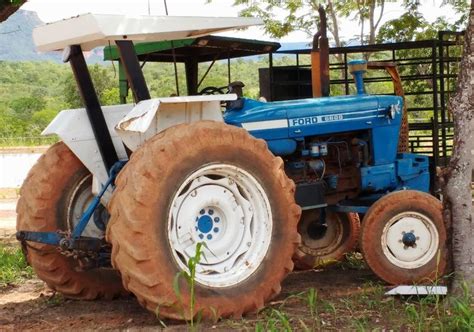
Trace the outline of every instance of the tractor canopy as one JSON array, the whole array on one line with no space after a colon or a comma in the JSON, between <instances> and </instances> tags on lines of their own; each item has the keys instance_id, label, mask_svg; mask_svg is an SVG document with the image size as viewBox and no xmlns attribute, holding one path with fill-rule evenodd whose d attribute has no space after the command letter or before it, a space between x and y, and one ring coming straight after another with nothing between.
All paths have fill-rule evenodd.
<instances>
[{"instance_id":1,"label":"tractor canopy","mask_svg":"<svg viewBox=\"0 0 474 332\"><path fill-rule=\"evenodd\" d=\"M71 45L80 45L83 51L87 51L99 46L104 46L119 40L127 40L137 42L159 41L191 38L257 25L263 24L263 20L256 18L228 17L146 16L134 16L95 14L90 13L36 27L33 32L33 40L38 50L43 52L61 50Z\"/></svg>"}]
</instances>

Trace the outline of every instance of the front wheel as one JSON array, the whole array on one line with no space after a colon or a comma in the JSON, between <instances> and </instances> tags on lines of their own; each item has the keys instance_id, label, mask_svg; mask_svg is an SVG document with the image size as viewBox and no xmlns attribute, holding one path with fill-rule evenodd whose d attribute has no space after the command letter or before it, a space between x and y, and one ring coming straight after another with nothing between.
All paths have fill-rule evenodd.
<instances>
[{"instance_id":1,"label":"front wheel","mask_svg":"<svg viewBox=\"0 0 474 332\"><path fill-rule=\"evenodd\" d=\"M360 233L360 223L359 216L355 213L344 213L336 212L320 209L304 210L297 228L302 238L302 243L294 255L295 267L301 270L310 269L326 266L342 260L346 254L356 249Z\"/></svg>"},{"instance_id":2,"label":"front wheel","mask_svg":"<svg viewBox=\"0 0 474 332\"><path fill-rule=\"evenodd\" d=\"M408 284L433 282L440 278L445 271L447 251L446 244L446 231L442 215L442 205L440 201L428 194L416 191L407 190L391 193L381 198L372 205L363 219L360 244L366 262L376 275L390 284Z\"/></svg>"},{"instance_id":3,"label":"front wheel","mask_svg":"<svg viewBox=\"0 0 474 332\"><path fill-rule=\"evenodd\" d=\"M262 308L265 302L279 293L281 280L293 269L292 256L299 243L297 228L300 211L294 200L294 183L285 176L282 159L272 155L263 141L253 138L244 130L216 122L205 121L168 128L136 151L117 179L117 186L110 203L112 219L107 230L107 239L113 243L112 261L121 272L125 287L136 295L140 303L152 312L158 310L161 316L176 319L189 319L200 310L206 318L236 316ZM176 275L187 269L189 260L195 256L198 243L203 243L201 259L195 270L195 311L191 314L188 309L192 300L183 278L178 289L173 286Z\"/></svg>"}]
</instances>

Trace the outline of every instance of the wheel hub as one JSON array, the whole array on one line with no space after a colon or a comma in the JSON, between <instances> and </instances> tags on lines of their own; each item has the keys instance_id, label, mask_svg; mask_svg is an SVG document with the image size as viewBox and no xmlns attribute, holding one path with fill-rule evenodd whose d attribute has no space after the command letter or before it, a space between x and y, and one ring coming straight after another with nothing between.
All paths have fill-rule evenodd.
<instances>
[{"instance_id":1,"label":"wheel hub","mask_svg":"<svg viewBox=\"0 0 474 332\"><path fill-rule=\"evenodd\" d=\"M200 216L196 216L196 224L195 229L198 233L198 237L205 242L208 242L205 240L211 240L217 236L220 230L221 218L216 214L212 208L209 208L200 210Z\"/></svg>"},{"instance_id":2,"label":"wheel hub","mask_svg":"<svg viewBox=\"0 0 474 332\"><path fill-rule=\"evenodd\" d=\"M407 232L409 233L404 233L402 237L402 243L407 247L416 247L416 241L417 239L414 233L412 232Z\"/></svg>"},{"instance_id":3,"label":"wheel hub","mask_svg":"<svg viewBox=\"0 0 474 332\"><path fill-rule=\"evenodd\" d=\"M334 214L328 214L322 221L320 213L306 212L313 214L303 215L303 216L298 227L299 232L302 237L302 246L299 248L306 254L314 256L321 256L332 253L339 245L343 239L343 225L339 217Z\"/></svg>"},{"instance_id":4,"label":"wheel hub","mask_svg":"<svg viewBox=\"0 0 474 332\"><path fill-rule=\"evenodd\" d=\"M431 260L435 255L438 247L439 237L437 230L433 222L426 216L416 212L405 212L397 215L390 220L385 226L383 230L382 240L382 248L387 258L396 266L409 269L413 269L422 266Z\"/></svg>"},{"instance_id":5,"label":"wheel hub","mask_svg":"<svg viewBox=\"0 0 474 332\"><path fill-rule=\"evenodd\" d=\"M307 232L308 236L313 240L319 240L323 238L326 234L328 228L327 224L318 222L320 221L313 221L308 225Z\"/></svg>"}]
</instances>

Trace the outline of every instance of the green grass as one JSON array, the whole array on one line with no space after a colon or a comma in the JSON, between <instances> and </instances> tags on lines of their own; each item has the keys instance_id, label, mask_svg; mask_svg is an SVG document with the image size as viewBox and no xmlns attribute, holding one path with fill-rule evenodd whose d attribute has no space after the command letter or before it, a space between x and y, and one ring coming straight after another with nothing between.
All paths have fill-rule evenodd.
<instances>
[{"instance_id":1,"label":"green grass","mask_svg":"<svg viewBox=\"0 0 474 332\"><path fill-rule=\"evenodd\" d=\"M427 296L397 297L384 295L386 288L381 284L374 281L361 285L361 292L348 296L336 297L319 295L314 288L291 296L281 301L277 305L269 306L257 314L254 319L231 320L223 321L228 327L248 331L337 331L341 330L360 331L402 330L413 331L474 331L474 301L472 295L468 293L467 284L463 296Z\"/></svg>"},{"instance_id":2,"label":"green grass","mask_svg":"<svg viewBox=\"0 0 474 332\"><path fill-rule=\"evenodd\" d=\"M32 268L28 266L21 249L15 246L7 246L0 243L0 288L12 284L18 283L23 280L32 278L34 274Z\"/></svg>"}]
</instances>

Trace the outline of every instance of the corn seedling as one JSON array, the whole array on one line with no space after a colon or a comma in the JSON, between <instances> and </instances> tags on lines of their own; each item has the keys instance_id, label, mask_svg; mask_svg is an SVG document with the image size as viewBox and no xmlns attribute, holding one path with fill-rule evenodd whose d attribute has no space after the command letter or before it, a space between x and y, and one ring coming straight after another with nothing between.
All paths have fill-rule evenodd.
<instances>
[{"instance_id":1,"label":"corn seedling","mask_svg":"<svg viewBox=\"0 0 474 332\"><path fill-rule=\"evenodd\" d=\"M308 308L309 309L312 320L313 325L313 329L317 327L319 327L318 310L317 306L318 296L317 292L314 288L310 288L307 293L306 300Z\"/></svg>"},{"instance_id":2,"label":"corn seedling","mask_svg":"<svg viewBox=\"0 0 474 332\"><path fill-rule=\"evenodd\" d=\"M282 311L278 309L273 308L263 309L264 318L263 321L257 322L255 326L255 331L292 331L291 323L286 314Z\"/></svg>"},{"instance_id":3,"label":"corn seedling","mask_svg":"<svg viewBox=\"0 0 474 332\"><path fill-rule=\"evenodd\" d=\"M368 322L367 318L356 318L354 322L355 328L356 331L361 332L366 331L368 328Z\"/></svg>"},{"instance_id":4,"label":"corn seedling","mask_svg":"<svg viewBox=\"0 0 474 332\"><path fill-rule=\"evenodd\" d=\"M447 324L449 329L460 331L474 331L474 305L473 296L470 292L470 288L467 282L463 282L463 295L457 298L452 299L450 304L451 315L447 316Z\"/></svg>"},{"instance_id":5,"label":"corn seedling","mask_svg":"<svg viewBox=\"0 0 474 332\"><path fill-rule=\"evenodd\" d=\"M199 263L201 258L203 242L198 242L196 248L195 255L188 260L187 267L189 271L183 270L176 274L173 283L173 289L175 294L178 298L182 308L183 317L189 316L190 331L196 330L196 324L200 323L202 316L202 312L200 311L195 314L195 285L196 267ZM180 288L180 281L183 277L189 287L190 294L189 307L188 315L186 315L186 310L182 296Z\"/></svg>"}]
</instances>

